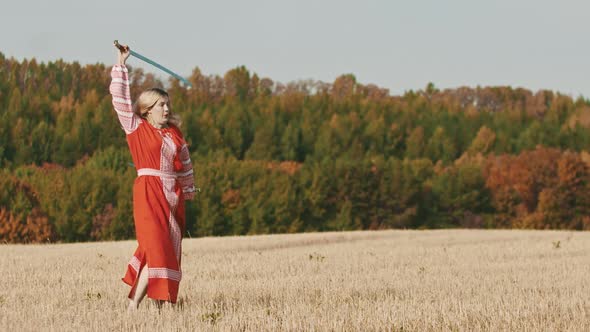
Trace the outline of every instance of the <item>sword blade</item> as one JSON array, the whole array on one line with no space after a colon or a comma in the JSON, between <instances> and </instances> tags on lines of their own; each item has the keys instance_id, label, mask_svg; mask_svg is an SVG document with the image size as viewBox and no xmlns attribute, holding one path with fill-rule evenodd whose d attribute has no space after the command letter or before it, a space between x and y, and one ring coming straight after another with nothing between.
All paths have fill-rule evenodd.
<instances>
[{"instance_id":1,"label":"sword blade","mask_svg":"<svg viewBox=\"0 0 590 332\"><path fill-rule=\"evenodd\" d=\"M131 55L145 62L154 66L176 78L182 82L186 85L189 89L192 88L192 84L187 80L181 76L173 72L167 68L148 58L132 50L129 50L130 55ZM125 47L119 44L118 40L115 40L114 43L115 47L117 47L121 52L125 52Z\"/></svg>"},{"instance_id":2,"label":"sword blade","mask_svg":"<svg viewBox=\"0 0 590 332\"><path fill-rule=\"evenodd\" d=\"M148 58L132 50L130 50L130 55L131 55L147 63L152 65L161 70L169 74L184 83L184 85L190 87L188 88L192 88L192 84L187 80L181 76L173 72L167 68Z\"/></svg>"}]
</instances>

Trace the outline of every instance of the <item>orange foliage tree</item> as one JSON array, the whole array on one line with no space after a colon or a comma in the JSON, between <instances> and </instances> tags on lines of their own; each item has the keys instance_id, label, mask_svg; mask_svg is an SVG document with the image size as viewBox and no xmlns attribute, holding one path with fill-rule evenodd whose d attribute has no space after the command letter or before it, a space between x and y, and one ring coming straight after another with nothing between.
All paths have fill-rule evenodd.
<instances>
[{"instance_id":1,"label":"orange foliage tree","mask_svg":"<svg viewBox=\"0 0 590 332\"><path fill-rule=\"evenodd\" d=\"M45 213L40 208L36 193L32 189L27 183L19 180L13 176L3 174L0 177L0 185L3 189L3 193L0 196L0 241L11 243L38 243L48 241L53 241L55 237L55 233Z\"/></svg>"},{"instance_id":2,"label":"orange foliage tree","mask_svg":"<svg viewBox=\"0 0 590 332\"><path fill-rule=\"evenodd\" d=\"M490 157L485 171L486 183L492 194L492 199L496 212L496 226L503 227L530 228L543 229L548 228L587 229L590 216L590 201L588 197L590 186L588 167L579 154L570 151L562 152L557 149L538 147L532 151L526 151L516 156L503 155Z\"/></svg>"}]
</instances>

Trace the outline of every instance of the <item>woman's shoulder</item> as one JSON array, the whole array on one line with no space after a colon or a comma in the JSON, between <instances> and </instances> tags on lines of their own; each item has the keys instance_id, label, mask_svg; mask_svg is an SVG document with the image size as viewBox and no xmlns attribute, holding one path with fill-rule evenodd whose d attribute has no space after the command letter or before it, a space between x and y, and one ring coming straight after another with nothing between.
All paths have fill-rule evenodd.
<instances>
[{"instance_id":1,"label":"woman's shoulder","mask_svg":"<svg viewBox=\"0 0 590 332\"><path fill-rule=\"evenodd\" d=\"M183 135L180 129L175 125L170 123L171 124L168 124L170 131L176 132L175 133L178 135L182 137L183 137Z\"/></svg>"}]
</instances>

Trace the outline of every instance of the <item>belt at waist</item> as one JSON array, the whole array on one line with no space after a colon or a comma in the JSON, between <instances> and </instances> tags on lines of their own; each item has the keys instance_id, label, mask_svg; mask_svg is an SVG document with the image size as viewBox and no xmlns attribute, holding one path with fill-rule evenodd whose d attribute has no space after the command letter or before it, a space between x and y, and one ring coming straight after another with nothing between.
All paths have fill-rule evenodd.
<instances>
[{"instance_id":1,"label":"belt at waist","mask_svg":"<svg viewBox=\"0 0 590 332\"><path fill-rule=\"evenodd\" d=\"M178 177L178 173L174 172L170 172L149 168L142 168L137 170L138 177L141 176L154 176L166 178L176 178Z\"/></svg>"}]
</instances>

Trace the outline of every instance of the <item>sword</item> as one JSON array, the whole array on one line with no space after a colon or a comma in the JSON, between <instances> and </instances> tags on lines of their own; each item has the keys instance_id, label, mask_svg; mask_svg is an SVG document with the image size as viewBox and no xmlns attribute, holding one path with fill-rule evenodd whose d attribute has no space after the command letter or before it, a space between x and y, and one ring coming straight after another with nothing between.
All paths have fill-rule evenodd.
<instances>
[{"instance_id":1,"label":"sword","mask_svg":"<svg viewBox=\"0 0 590 332\"><path fill-rule=\"evenodd\" d=\"M168 69L154 61L130 49L126 49L121 45L119 44L118 40L114 40L114 46L118 48L122 53L128 50L131 55L145 62L154 66L176 78L182 82L188 89L192 88L192 84L189 81L177 74Z\"/></svg>"}]
</instances>

